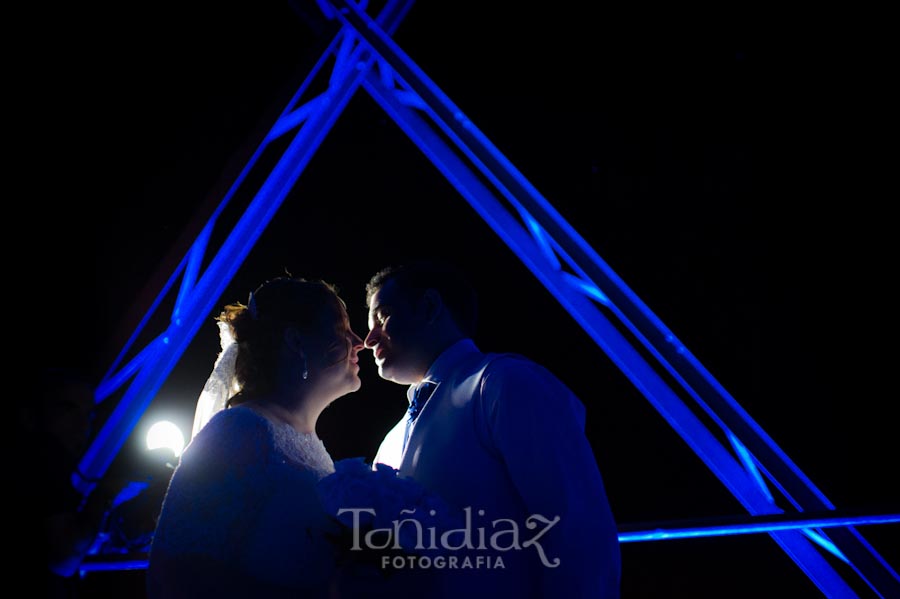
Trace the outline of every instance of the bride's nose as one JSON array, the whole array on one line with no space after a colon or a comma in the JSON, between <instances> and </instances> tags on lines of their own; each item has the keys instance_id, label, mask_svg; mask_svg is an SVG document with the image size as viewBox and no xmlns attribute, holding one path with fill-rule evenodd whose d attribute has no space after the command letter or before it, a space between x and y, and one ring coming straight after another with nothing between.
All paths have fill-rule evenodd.
<instances>
[{"instance_id":1,"label":"bride's nose","mask_svg":"<svg viewBox=\"0 0 900 599\"><path fill-rule=\"evenodd\" d=\"M364 350L364 342L362 338L355 333L356 332L350 331L350 338L353 350L357 352Z\"/></svg>"}]
</instances>

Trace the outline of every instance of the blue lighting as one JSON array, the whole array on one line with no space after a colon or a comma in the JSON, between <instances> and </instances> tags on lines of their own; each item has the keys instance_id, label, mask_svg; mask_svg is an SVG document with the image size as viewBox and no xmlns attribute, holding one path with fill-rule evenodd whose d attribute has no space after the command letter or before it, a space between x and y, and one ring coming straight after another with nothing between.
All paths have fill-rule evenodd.
<instances>
[{"instance_id":1,"label":"blue lighting","mask_svg":"<svg viewBox=\"0 0 900 599\"><path fill-rule=\"evenodd\" d=\"M770 533L778 531L799 530L810 533L812 528L820 528L898 523L900 519L900 514L844 517L803 518L799 516L795 519L789 519L777 522L748 522L714 526L694 526L656 529L619 533L618 538L620 543L627 543L678 540L738 535ZM84 562L81 566L81 571L93 571L139 569L147 567L147 561L142 559L104 561L95 559ZM835 546L836 555L846 560ZM815 535L821 537L824 544L831 544L819 535Z\"/></svg>"},{"instance_id":2,"label":"blue lighting","mask_svg":"<svg viewBox=\"0 0 900 599\"><path fill-rule=\"evenodd\" d=\"M752 455L740 441L729 431L727 431L728 438L746 469L751 475L770 502L774 504L774 499L765 481L756 466L755 460Z\"/></svg>"},{"instance_id":3,"label":"blue lighting","mask_svg":"<svg viewBox=\"0 0 900 599\"><path fill-rule=\"evenodd\" d=\"M853 527L900 522L900 515L854 517L806 515L835 509L829 500L559 213L395 43L390 37L412 4L412 0L389 0L375 22L350 0L316 0L327 16L341 21L342 28L239 175L126 344L97 389L95 399L100 401L131 379L130 384L73 474L73 485L86 497L103 476L112 460L202 324L358 87L362 86L407 135L645 397L749 513L750 520L710 526L672 526L619 534L622 543L766 533L778 544L826 596L856 596L815 545L821 546L849 564L880 596L900 596L900 577ZM270 142L290 134L295 136L203 273L201 269L215 222ZM121 369L116 371L151 316L181 276L181 280L170 325ZM146 560L86 561L81 571L117 570L146 568ZM317 72L333 60L327 91L301 104ZM725 431L734 453L695 413L682 397L685 393ZM767 479L801 514L786 517L768 487ZM627 339L611 319L617 319L634 335ZM511 212L500 200L505 199L515 210ZM817 529L831 528L828 537Z\"/></svg>"},{"instance_id":4,"label":"blue lighting","mask_svg":"<svg viewBox=\"0 0 900 599\"><path fill-rule=\"evenodd\" d=\"M801 532L816 543L840 559L845 563L849 563L849 561L843 553L826 537L822 534L814 530L808 529L803 529Z\"/></svg>"},{"instance_id":5,"label":"blue lighting","mask_svg":"<svg viewBox=\"0 0 900 599\"><path fill-rule=\"evenodd\" d=\"M764 483L756 463L783 480L780 486L797 498L806 510L822 511L834 506L673 334L625 284L531 184L392 40L349 0L332 0L331 4L342 8L333 14L347 27L352 27L393 70L394 83L420 96L428 108L416 115L394 86L387 87L370 75L363 86L419 148L645 396L752 515L781 514ZM593 289L601 290L614 312L674 377L717 423L739 440L738 461L707 429L656 371L593 305L580 300L593 296ZM851 589L802 532L790 527L769 531L773 538L827 596L853 596ZM859 574L873 588L898 588L896 574L849 526L834 531L835 545L840 541L842 554L853 559ZM575 263L585 286L559 270L558 261L547 254L544 234L552 246L561 245ZM471 165L518 209L526 228L513 220L494 195L471 170ZM433 129L440 129L456 147L450 147Z\"/></svg>"},{"instance_id":6,"label":"blue lighting","mask_svg":"<svg viewBox=\"0 0 900 599\"><path fill-rule=\"evenodd\" d=\"M620 543L683 539L766 533L779 531L846 526L896 523L900 521L900 513L891 515L850 517L841 518L799 519L793 521L737 524L707 527L691 527L620 533L619 537Z\"/></svg>"},{"instance_id":7,"label":"blue lighting","mask_svg":"<svg viewBox=\"0 0 900 599\"><path fill-rule=\"evenodd\" d=\"M332 76L332 85L318 104L318 109L307 118L220 248L196 283L183 285L179 294L179 316L187 326L170 326L163 336L163 344L148 352L131 384L93 441L72 476L73 486L84 495L91 493L143 413L187 347L263 231L341 113L374 61L367 47L347 41L345 48L353 48L343 65L356 64L363 59L368 66L362 70L342 68L340 75ZM251 168L247 165L212 216L210 222L195 242L189 256L183 259L122 352L110 372L114 372L114 368L179 275L185 271L188 261L198 265L211 227ZM409 7L398 8L399 1L389 1L382 12L389 27L394 28ZM345 40L356 37L350 28L338 34ZM265 145L265 140L250 161L255 162ZM311 76L304 81L303 90L310 85ZM187 277L191 280L196 273L191 272Z\"/></svg>"},{"instance_id":8,"label":"blue lighting","mask_svg":"<svg viewBox=\"0 0 900 599\"><path fill-rule=\"evenodd\" d=\"M573 287L586 294L587 296L604 305L609 305L609 298L604 294L593 284L566 272L561 272L563 278Z\"/></svg>"},{"instance_id":9,"label":"blue lighting","mask_svg":"<svg viewBox=\"0 0 900 599\"><path fill-rule=\"evenodd\" d=\"M114 571L137 570L143 570L147 569L149 563L147 559L132 559L128 560L106 561L88 561L84 562L80 565L79 569L82 574L92 572Z\"/></svg>"}]
</instances>

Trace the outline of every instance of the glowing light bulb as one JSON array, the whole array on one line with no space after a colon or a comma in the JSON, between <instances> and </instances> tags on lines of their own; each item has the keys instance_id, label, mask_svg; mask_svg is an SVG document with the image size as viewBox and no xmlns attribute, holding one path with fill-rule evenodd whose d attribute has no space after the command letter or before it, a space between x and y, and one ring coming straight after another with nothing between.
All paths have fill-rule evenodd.
<instances>
[{"instance_id":1,"label":"glowing light bulb","mask_svg":"<svg viewBox=\"0 0 900 599\"><path fill-rule=\"evenodd\" d=\"M160 448L171 448L176 457L180 455L185 445L185 439L183 434L177 425L169 421L161 421L152 425L149 430L147 436L147 445L148 449L153 450Z\"/></svg>"}]
</instances>

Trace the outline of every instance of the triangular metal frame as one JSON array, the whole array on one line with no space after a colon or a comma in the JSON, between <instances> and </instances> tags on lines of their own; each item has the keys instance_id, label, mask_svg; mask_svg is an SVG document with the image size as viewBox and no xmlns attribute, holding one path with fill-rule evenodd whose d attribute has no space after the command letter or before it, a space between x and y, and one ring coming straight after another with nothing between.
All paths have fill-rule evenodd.
<instances>
[{"instance_id":1,"label":"triangular metal frame","mask_svg":"<svg viewBox=\"0 0 900 599\"><path fill-rule=\"evenodd\" d=\"M81 461L71 481L86 496L99 481L245 259L354 93L360 86L377 102L633 383L747 510L827 597L858 596L825 557L824 550L850 566L880 597L900 597L900 577L852 525L897 521L900 516L830 519L835 507L657 317L639 299L556 210L395 43L390 36L413 4L412 0L388 0L374 21L350 0L318 0L327 18L340 23L340 30L215 211L99 385L95 398L99 403L127 384L126 390ZM201 273L204 256L219 216L269 144L294 136L217 253ZM147 322L178 282L179 286L169 326L126 364L122 364ZM309 99L313 80L329 62L332 69L326 90ZM783 525L793 516L777 505L770 483L794 506L794 525ZM689 400L721 429L712 431L688 405ZM645 539L622 534L621 541ZM816 521L808 515L827 515ZM677 538L663 533L655 538Z\"/></svg>"}]
</instances>

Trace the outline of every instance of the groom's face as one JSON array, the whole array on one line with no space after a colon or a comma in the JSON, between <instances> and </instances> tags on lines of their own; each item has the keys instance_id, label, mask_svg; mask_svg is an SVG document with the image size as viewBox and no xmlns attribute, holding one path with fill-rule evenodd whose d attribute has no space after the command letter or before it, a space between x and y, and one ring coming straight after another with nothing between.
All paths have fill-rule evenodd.
<instances>
[{"instance_id":1,"label":"groom's face","mask_svg":"<svg viewBox=\"0 0 900 599\"><path fill-rule=\"evenodd\" d=\"M373 351L376 365L382 378L401 384L413 384L419 382L425 374L429 365L424 355L422 337L425 321L421 313L403 292L397 288L394 280L388 280L386 284L373 295L370 301L368 320L369 332L365 340L365 346Z\"/></svg>"}]
</instances>

